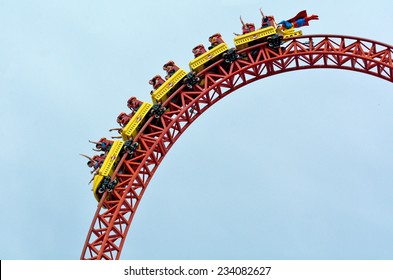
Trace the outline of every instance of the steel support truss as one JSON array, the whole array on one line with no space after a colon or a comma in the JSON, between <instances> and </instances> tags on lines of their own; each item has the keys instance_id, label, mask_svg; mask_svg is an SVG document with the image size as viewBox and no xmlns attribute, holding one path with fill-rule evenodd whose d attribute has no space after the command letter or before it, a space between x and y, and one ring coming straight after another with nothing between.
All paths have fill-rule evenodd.
<instances>
[{"instance_id":1,"label":"steel support truss","mask_svg":"<svg viewBox=\"0 0 393 280\"><path fill-rule=\"evenodd\" d=\"M152 177L163 159L175 142L188 127L195 120L212 105L230 93L245 85L266 77L290 71L317 68L331 68L357 71L378 77L393 82L392 46L364 39L346 36L324 35L311 35L289 39L278 49L271 49L264 43L239 51L240 58L230 63L221 60L205 69L198 75L203 83L196 85L191 90L185 86L180 87L163 105L169 109L158 120L153 117L147 121L135 140L141 145L133 158L129 159L123 156L113 176L117 178L119 183L112 193L112 199L108 201L101 199L94 217L82 252L81 259L119 259L131 223L140 201Z\"/></svg>"}]
</instances>

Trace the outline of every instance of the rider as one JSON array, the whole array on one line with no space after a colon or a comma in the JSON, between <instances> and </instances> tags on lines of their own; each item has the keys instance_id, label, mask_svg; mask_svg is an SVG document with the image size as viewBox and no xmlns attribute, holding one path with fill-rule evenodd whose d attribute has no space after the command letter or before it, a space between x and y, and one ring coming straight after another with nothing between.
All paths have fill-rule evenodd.
<instances>
[{"instance_id":1,"label":"rider","mask_svg":"<svg viewBox=\"0 0 393 280\"><path fill-rule=\"evenodd\" d=\"M121 112L117 118L117 122L121 127L125 127L130 120L131 120L132 116L131 114L131 116L123 112L122 113Z\"/></svg>"},{"instance_id":2,"label":"rider","mask_svg":"<svg viewBox=\"0 0 393 280\"><path fill-rule=\"evenodd\" d=\"M104 137L97 142L91 141L89 140L90 143L95 144L96 144L96 149L92 149L95 151L101 151L106 152L110 150L111 146L113 143L113 141L109 140L108 140Z\"/></svg>"},{"instance_id":3,"label":"rider","mask_svg":"<svg viewBox=\"0 0 393 280\"><path fill-rule=\"evenodd\" d=\"M86 156L88 155L81 154L80 155L85 157L90 160L87 163L88 167L93 168L93 170L91 171L91 175L92 174L100 168L105 159L105 154L95 155L92 157Z\"/></svg>"},{"instance_id":4,"label":"rider","mask_svg":"<svg viewBox=\"0 0 393 280\"><path fill-rule=\"evenodd\" d=\"M180 68L172 61L171 61L167 62L167 63L163 65L163 70L167 72L167 74L165 78L167 80Z\"/></svg>"},{"instance_id":5,"label":"rider","mask_svg":"<svg viewBox=\"0 0 393 280\"><path fill-rule=\"evenodd\" d=\"M277 23L275 21L274 16L265 16L261 8L260 11L260 12L262 16L262 28L267 28L265 27L273 26L276 30L277 26Z\"/></svg>"},{"instance_id":6,"label":"rider","mask_svg":"<svg viewBox=\"0 0 393 280\"><path fill-rule=\"evenodd\" d=\"M149 79L149 84L153 86L153 90L150 92L151 94L161 86L165 81L160 75L158 75L154 76L150 81Z\"/></svg>"},{"instance_id":7,"label":"rider","mask_svg":"<svg viewBox=\"0 0 393 280\"><path fill-rule=\"evenodd\" d=\"M241 16L240 15L240 20L242 24L242 33L243 35L251 32L255 31L255 27L254 23L244 23L244 21L243 21ZM234 32L234 35L239 36L241 35L239 34Z\"/></svg>"},{"instance_id":8,"label":"rider","mask_svg":"<svg viewBox=\"0 0 393 280\"><path fill-rule=\"evenodd\" d=\"M213 34L213 35L209 37L209 42L211 43L211 47L210 45L209 50L217 46L222 43L224 43L223 39L222 38L220 33L217 33Z\"/></svg>"},{"instance_id":9,"label":"rider","mask_svg":"<svg viewBox=\"0 0 393 280\"><path fill-rule=\"evenodd\" d=\"M139 100L134 96L132 97L127 101L127 105L130 110L134 112L136 112L143 103L143 102Z\"/></svg>"},{"instance_id":10,"label":"rider","mask_svg":"<svg viewBox=\"0 0 393 280\"><path fill-rule=\"evenodd\" d=\"M198 45L192 49L192 53L193 53L195 58L201 55L206 52L206 51L205 47L201 44Z\"/></svg>"}]
</instances>

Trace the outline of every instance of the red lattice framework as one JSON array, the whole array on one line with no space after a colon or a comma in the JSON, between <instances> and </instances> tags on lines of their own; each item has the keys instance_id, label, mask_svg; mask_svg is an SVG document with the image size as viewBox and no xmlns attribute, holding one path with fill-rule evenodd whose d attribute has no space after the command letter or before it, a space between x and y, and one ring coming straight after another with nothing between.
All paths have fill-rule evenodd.
<instances>
[{"instance_id":1,"label":"red lattice framework","mask_svg":"<svg viewBox=\"0 0 393 280\"><path fill-rule=\"evenodd\" d=\"M185 86L180 87L163 105L170 109L162 115L160 119L149 118L135 140L140 144L140 148L132 159L127 159L123 156L113 176L118 178L119 183L113 192L113 200L109 201L101 199L94 217L82 252L81 259L119 259L126 236L137 208L152 177L165 156L176 141L188 127L195 120L212 105L230 93L254 81L274 75L290 71L315 68L330 68L352 70L372 75L393 82L392 46L361 38L327 35L309 35L290 39L284 43L280 49L271 49L264 43L240 51L240 58L229 64L221 60L203 70L198 76L205 81L203 86L197 85L191 90Z\"/></svg>"}]
</instances>

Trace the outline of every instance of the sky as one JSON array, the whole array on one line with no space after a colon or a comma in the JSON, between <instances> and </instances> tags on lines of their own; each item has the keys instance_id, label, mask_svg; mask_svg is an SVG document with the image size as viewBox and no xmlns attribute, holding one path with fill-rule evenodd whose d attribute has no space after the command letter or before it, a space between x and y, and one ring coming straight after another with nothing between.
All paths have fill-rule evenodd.
<instances>
[{"instance_id":1,"label":"sky","mask_svg":"<svg viewBox=\"0 0 393 280\"><path fill-rule=\"evenodd\" d=\"M286 73L261 80L236 91L213 106L190 126L169 152L151 181L135 216L121 255L124 259L393 259L393 169L393 84L381 79L352 71L320 69ZM233 32L241 33L240 14L246 22L260 23L259 7L279 20L289 19L305 8L311 14L318 14L321 19L302 29L304 34L340 34L372 39L392 45L392 2L388 0L344 0L339 2L302 0L262 1L217 0L177 1L27 0L0 0L0 69L1 171L0 259L47 260L79 259L97 204L88 184L91 177L85 160L78 153L93 155L89 141L112 136L107 130L117 126L116 116L127 109L126 102L131 95L150 102L148 80L157 74L163 75L162 65L171 59L186 71L192 56L191 49L201 43L207 46L209 35L220 32L228 45L233 46Z\"/></svg>"}]
</instances>

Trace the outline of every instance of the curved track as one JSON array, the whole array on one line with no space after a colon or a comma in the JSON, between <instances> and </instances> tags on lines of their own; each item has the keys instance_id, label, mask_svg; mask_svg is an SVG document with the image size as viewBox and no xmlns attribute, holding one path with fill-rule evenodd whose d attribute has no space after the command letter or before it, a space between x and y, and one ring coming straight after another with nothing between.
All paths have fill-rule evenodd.
<instances>
[{"instance_id":1,"label":"curved track","mask_svg":"<svg viewBox=\"0 0 393 280\"><path fill-rule=\"evenodd\" d=\"M113 176L119 178L119 183L113 192L113 198L110 202L101 199L94 217L82 252L81 259L119 259L123 245L136 210L151 179L161 162L172 146L185 130L204 112L215 103L227 95L241 87L263 78L290 71L317 68L332 68L356 71L371 75L393 82L393 46L361 38L333 35L311 35L293 38L285 42L281 49L275 50L267 47L266 42L240 51L241 57L229 64L221 60L200 72L198 76L205 81L203 86L197 85L191 90L184 86L180 87L163 105L170 109L158 120L151 117L143 127L135 140L139 142L141 148L132 159L126 160L124 156L121 160Z\"/></svg>"}]
</instances>

